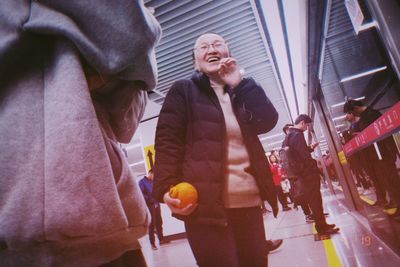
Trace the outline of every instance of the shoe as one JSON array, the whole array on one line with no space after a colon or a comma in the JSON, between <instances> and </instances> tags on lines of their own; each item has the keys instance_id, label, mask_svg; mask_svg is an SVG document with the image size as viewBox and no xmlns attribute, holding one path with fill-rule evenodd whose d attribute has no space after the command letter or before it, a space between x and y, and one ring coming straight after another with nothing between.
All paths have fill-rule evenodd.
<instances>
[{"instance_id":1,"label":"shoe","mask_svg":"<svg viewBox=\"0 0 400 267\"><path fill-rule=\"evenodd\" d=\"M153 250L157 250L158 249L156 245L155 244L151 244L151 246Z\"/></svg>"},{"instance_id":2,"label":"shoe","mask_svg":"<svg viewBox=\"0 0 400 267\"><path fill-rule=\"evenodd\" d=\"M333 227L335 228L333 228L324 226L324 227L317 229L316 229L319 235L330 235L338 233L341 230L338 228Z\"/></svg>"},{"instance_id":3,"label":"shoe","mask_svg":"<svg viewBox=\"0 0 400 267\"><path fill-rule=\"evenodd\" d=\"M285 207L284 206L282 210L284 211L288 211L292 209L291 208L287 206L286 206Z\"/></svg>"},{"instance_id":4,"label":"shoe","mask_svg":"<svg viewBox=\"0 0 400 267\"><path fill-rule=\"evenodd\" d=\"M363 190L365 191L361 194L364 195L368 195L373 193L374 192L369 189L365 189L367 190Z\"/></svg>"},{"instance_id":5,"label":"shoe","mask_svg":"<svg viewBox=\"0 0 400 267\"><path fill-rule=\"evenodd\" d=\"M385 205L384 204L384 209L389 209L396 208L397 207L395 203L391 201L390 202Z\"/></svg>"},{"instance_id":6,"label":"shoe","mask_svg":"<svg viewBox=\"0 0 400 267\"><path fill-rule=\"evenodd\" d=\"M326 223L323 227L324 228L334 228L337 226L334 224L330 224Z\"/></svg>"},{"instance_id":7,"label":"shoe","mask_svg":"<svg viewBox=\"0 0 400 267\"><path fill-rule=\"evenodd\" d=\"M269 252L273 251L277 249L282 245L283 241L282 239L279 239L275 240L266 240L266 248L268 252Z\"/></svg>"},{"instance_id":8,"label":"shoe","mask_svg":"<svg viewBox=\"0 0 400 267\"><path fill-rule=\"evenodd\" d=\"M398 209L392 214L390 214L386 215L390 218L393 218L400 217L400 209L396 208Z\"/></svg>"},{"instance_id":9,"label":"shoe","mask_svg":"<svg viewBox=\"0 0 400 267\"><path fill-rule=\"evenodd\" d=\"M382 206L386 205L386 203L382 201L379 201L379 200L375 202L371 205L374 206Z\"/></svg>"},{"instance_id":10,"label":"shoe","mask_svg":"<svg viewBox=\"0 0 400 267\"><path fill-rule=\"evenodd\" d=\"M165 239L163 239L159 241L160 246L166 244L170 243L172 241Z\"/></svg>"},{"instance_id":11,"label":"shoe","mask_svg":"<svg viewBox=\"0 0 400 267\"><path fill-rule=\"evenodd\" d=\"M262 208L262 214L264 215L268 213L268 212L272 212L271 211L265 208Z\"/></svg>"},{"instance_id":12,"label":"shoe","mask_svg":"<svg viewBox=\"0 0 400 267\"><path fill-rule=\"evenodd\" d=\"M311 222L309 223L314 222L314 219L312 215L306 215L305 218L306 222Z\"/></svg>"}]
</instances>

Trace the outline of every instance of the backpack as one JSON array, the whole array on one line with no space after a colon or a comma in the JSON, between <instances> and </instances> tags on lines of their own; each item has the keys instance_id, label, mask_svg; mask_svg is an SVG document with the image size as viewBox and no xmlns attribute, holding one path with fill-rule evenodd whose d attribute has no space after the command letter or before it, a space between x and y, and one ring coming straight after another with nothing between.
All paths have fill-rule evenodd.
<instances>
[{"instance_id":1,"label":"backpack","mask_svg":"<svg viewBox=\"0 0 400 267\"><path fill-rule=\"evenodd\" d=\"M301 205L304 201L305 196L304 195L304 185L301 179L298 179L299 168L301 168L297 162L291 157L290 150L290 146L283 146L279 151L279 155L281 162L281 167L285 170L287 178L290 180L290 193L295 205Z\"/></svg>"},{"instance_id":2,"label":"backpack","mask_svg":"<svg viewBox=\"0 0 400 267\"><path fill-rule=\"evenodd\" d=\"M281 166L284 171L285 171L287 178L289 178L289 179L297 177L296 172L296 166L295 162L290 155L290 150L289 146L284 146L286 147L282 147L279 151L279 157L281 161Z\"/></svg>"}]
</instances>

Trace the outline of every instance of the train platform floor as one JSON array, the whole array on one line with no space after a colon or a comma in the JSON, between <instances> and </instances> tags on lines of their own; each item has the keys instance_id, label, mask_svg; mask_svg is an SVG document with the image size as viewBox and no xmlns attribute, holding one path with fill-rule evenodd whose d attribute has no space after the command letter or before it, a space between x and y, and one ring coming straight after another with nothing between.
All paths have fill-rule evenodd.
<instances>
[{"instance_id":1,"label":"train platform floor","mask_svg":"<svg viewBox=\"0 0 400 267\"><path fill-rule=\"evenodd\" d=\"M312 267L337 266L384 267L400 266L400 257L396 254L372 232L366 219L356 212L350 212L334 196L330 196L326 189L323 189L325 212L330 213L326 220L330 223L334 223L341 229L340 233L333 235L329 239L319 240L319 236L315 234L313 223L306 223L302 209L280 212L276 220L271 213L267 213L264 217L267 239L284 239L282 246L269 254L269 266L286 267L301 266ZM170 243L160 246L157 251L152 249L146 236L140 240L145 258L149 267L188 267L197 266L189 246L187 239L172 240Z\"/></svg>"}]
</instances>

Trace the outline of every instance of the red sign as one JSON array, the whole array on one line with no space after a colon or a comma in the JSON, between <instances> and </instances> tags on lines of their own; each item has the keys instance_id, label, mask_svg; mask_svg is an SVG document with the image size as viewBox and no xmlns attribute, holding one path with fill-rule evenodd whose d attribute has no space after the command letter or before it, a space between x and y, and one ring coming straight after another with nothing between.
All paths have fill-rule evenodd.
<instances>
[{"instance_id":1,"label":"red sign","mask_svg":"<svg viewBox=\"0 0 400 267\"><path fill-rule=\"evenodd\" d=\"M386 112L373 123L366 128L360 133L343 146L343 150L348 157L355 152L359 150L392 134L400 129L400 102L399 102Z\"/></svg>"}]
</instances>

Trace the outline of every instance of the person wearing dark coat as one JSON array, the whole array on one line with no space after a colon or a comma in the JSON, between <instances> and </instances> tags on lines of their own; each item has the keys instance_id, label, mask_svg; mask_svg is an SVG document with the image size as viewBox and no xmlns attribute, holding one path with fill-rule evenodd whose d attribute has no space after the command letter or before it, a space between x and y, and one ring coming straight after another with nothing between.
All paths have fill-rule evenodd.
<instances>
[{"instance_id":1,"label":"person wearing dark coat","mask_svg":"<svg viewBox=\"0 0 400 267\"><path fill-rule=\"evenodd\" d=\"M400 181L396 165L398 153L396 144L392 136L390 136L381 140L376 143L381 157L379 157L373 145L368 146L362 150L363 158L364 161L373 164L365 164L366 171L373 181L376 189L377 199L376 205L380 205L384 206L386 203L386 191L388 191L391 201L395 202L396 206L400 207L400 193L398 189L400 188ZM370 107L365 106L361 101L355 100L348 100L345 104L343 109L344 113L350 113L356 116L360 117L358 124L360 131L362 131L377 120L382 114L378 111ZM400 221L400 211L398 207L396 214L390 215Z\"/></svg>"},{"instance_id":2,"label":"person wearing dark coat","mask_svg":"<svg viewBox=\"0 0 400 267\"><path fill-rule=\"evenodd\" d=\"M296 118L294 127L289 128L283 142L282 147L289 147L291 158L295 163L296 168L294 171L299 180L301 190L305 203L308 203L311 209L316 229L319 234L333 234L338 232L340 230L333 224L328 224L325 219L323 208L322 198L320 190L320 179L319 172L316 161L311 157L310 152L311 148L306 143L303 132L306 131L309 126L312 122L312 120L307 114L301 114Z\"/></svg>"},{"instance_id":3,"label":"person wearing dark coat","mask_svg":"<svg viewBox=\"0 0 400 267\"><path fill-rule=\"evenodd\" d=\"M155 144L156 156L154 170L154 182L153 195L158 201L166 203L175 217L184 221L188 240L198 265L203 266L265 266L267 259L265 249L265 233L261 209L261 205L264 200L269 202L276 217L278 212L277 200L271 174L265 154L257 135L271 130L277 124L278 114L262 88L252 78L244 78L236 60L230 56L228 45L219 34L203 34L196 40L193 56L196 70L191 78L175 82L169 91L161 111L157 127ZM180 200L169 197L168 188L184 181L192 184L198 191L198 203L179 209Z\"/></svg>"}]
</instances>

